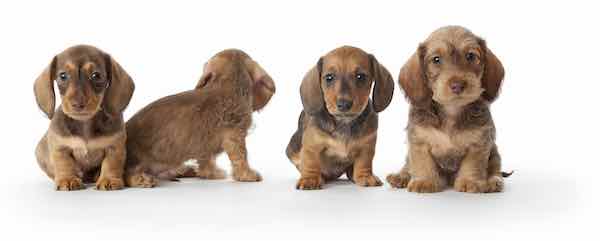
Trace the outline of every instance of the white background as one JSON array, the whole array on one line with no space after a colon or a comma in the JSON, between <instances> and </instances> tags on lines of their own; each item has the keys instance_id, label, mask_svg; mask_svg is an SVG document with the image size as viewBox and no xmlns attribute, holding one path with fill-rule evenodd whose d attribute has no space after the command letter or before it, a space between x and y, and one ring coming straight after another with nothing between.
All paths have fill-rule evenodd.
<instances>
[{"instance_id":1,"label":"white background","mask_svg":"<svg viewBox=\"0 0 600 241\"><path fill-rule=\"evenodd\" d=\"M123 1L3 1L0 5L1 142L0 195L0 239L121 240L287 239L500 240L526 239L543 240L576 240L597 238L598 190L598 95L598 6L576 1L528 3L521 1L468 2L452 1L429 2L377 1L280 1L261 2L243 1L182 2ZM387 183L383 187L362 188L343 181L326 185L323 191L296 191L294 186L299 174L284 154L301 108L298 90L302 76L326 52L341 45L357 46L375 55L396 79L401 66L428 34L437 28L448 24L465 26L488 41L488 45L503 62L506 72L502 94L492 109L505 170L515 170L515 174L507 180L505 193L477 195L460 193L450 190L438 194L422 195L391 189ZM160 97L191 89L201 74L202 64L217 51L233 47L243 49L264 67L276 82L277 92L265 109L254 116L255 126L248 140L251 165L262 173L264 181L260 183L235 183L229 179L221 181L186 180L181 183L165 183L156 189L130 189L113 192L100 192L91 188L75 192L55 192L53 184L36 165L34 147L50 123L36 106L32 90L34 80L55 55L73 44L92 44L111 54L134 78L138 89L124 115L128 118L145 105ZM401 167L406 153L405 130L408 106L396 84L393 102L381 115L374 171L382 178ZM218 165L229 169L228 159L221 157Z\"/></svg>"}]
</instances>

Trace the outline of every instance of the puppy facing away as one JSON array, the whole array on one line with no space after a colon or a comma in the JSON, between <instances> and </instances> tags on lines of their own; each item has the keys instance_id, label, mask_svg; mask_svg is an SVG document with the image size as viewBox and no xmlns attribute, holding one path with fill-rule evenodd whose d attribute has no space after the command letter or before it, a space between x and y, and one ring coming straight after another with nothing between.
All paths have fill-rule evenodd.
<instances>
[{"instance_id":1,"label":"puppy facing away","mask_svg":"<svg viewBox=\"0 0 600 241\"><path fill-rule=\"evenodd\" d=\"M67 49L53 58L50 63L35 81L34 90L38 106L51 120L49 128L37 146L36 155L38 163L43 171L55 182L57 190L74 190L84 188L84 183L95 182L97 190L114 190L124 187L123 174L126 152L125 147L126 135L122 112L128 104L134 91L134 84L131 78L111 56L92 46L79 45ZM55 98L54 85L55 81L62 101L61 105L55 110Z\"/></svg>"},{"instance_id":2,"label":"puppy facing away","mask_svg":"<svg viewBox=\"0 0 600 241\"><path fill-rule=\"evenodd\" d=\"M393 96L394 83L390 73L371 55L358 48L347 46L343 46L332 51L319 59L316 65L305 76L301 84L300 91L303 108L299 118L297 131L293 134L286 151L287 156L300 172L301 176L297 183L296 188L305 190L320 189L324 182L336 179L345 173L348 178L360 186L381 186L381 181L372 173L372 161L374 156L377 133L378 117L377 113L383 111L389 104ZM374 83L372 101L369 97Z\"/></svg>"},{"instance_id":3,"label":"puppy facing away","mask_svg":"<svg viewBox=\"0 0 600 241\"><path fill-rule=\"evenodd\" d=\"M259 173L251 169L248 163L245 139L252 120L252 113L263 108L275 92L274 82L262 67L241 50L229 49L216 54L205 64L203 73L195 89L162 98L148 105L133 116L127 123L127 151L126 184L133 187L155 187L160 179L173 180L178 177L197 177L207 179L220 179L225 177L225 172L216 165L214 158L224 150L231 161L233 178L237 181L262 181ZM194 158L198 163L197 167L188 166L183 163Z\"/></svg>"},{"instance_id":4,"label":"puppy facing away","mask_svg":"<svg viewBox=\"0 0 600 241\"><path fill-rule=\"evenodd\" d=\"M407 130L409 150L404 167L398 173L387 176L387 181L395 188L407 188L411 192L425 193L442 191L446 185L452 185L456 191L473 193L490 192L500 192L503 188L503 177L507 177L511 174L501 172L501 160L495 141L495 128L490 111L490 104L497 98L504 75L503 65L487 46L485 41L465 28L457 26L447 26L434 31L418 48L400 71L399 82L410 103L409 120Z\"/></svg>"}]
</instances>

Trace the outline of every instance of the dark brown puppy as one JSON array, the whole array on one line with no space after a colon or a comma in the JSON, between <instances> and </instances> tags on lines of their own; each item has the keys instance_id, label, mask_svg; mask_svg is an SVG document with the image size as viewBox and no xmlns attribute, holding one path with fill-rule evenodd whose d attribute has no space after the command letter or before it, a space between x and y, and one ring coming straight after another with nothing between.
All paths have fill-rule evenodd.
<instances>
[{"instance_id":1,"label":"dark brown puppy","mask_svg":"<svg viewBox=\"0 0 600 241\"><path fill-rule=\"evenodd\" d=\"M344 173L357 184L363 186L381 186L381 182L372 172L372 160L375 152L378 118L377 113L385 109L392 99L394 85L393 80L386 68L379 64L375 57L355 47L343 46L332 51L320 58L316 66L307 73L302 82L300 90L301 97L304 108L300 115L297 132L292 136L286 152L288 157L301 173L301 177L296 185L297 189L320 189L323 182L336 179ZM369 98L373 82L375 85L373 91L373 102Z\"/></svg>"},{"instance_id":2,"label":"dark brown puppy","mask_svg":"<svg viewBox=\"0 0 600 241\"><path fill-rule=\"evenodd\" d=\"M123 171L125 159L125 144L126 136L122 113L128 104L134 90L134 83L130 77L113 58L95 47L81 45L69 48L53 58L50 64L35 81L34 89L37 102L39 106L51 120L49 129L36 148L37 161L46 174L55 181L57 190L74 190L84 188L83 183L96 182L96 188L100 190L114 190L123 188ZM62 101L61 106L55 110L54 81L57 84Z\"/></svg>"},{"instance_id":3,"label":"dark brown puppy","mask_svg":"<svg viewBox=\"0 0 600 241\"><path fill-rule=\"evenodd\" d=\"M503 176L509 176L501 172L500 157L495 142L495 129L489 107L498 95L504 75L503 65L486 45L485 41L475 35L465 28L456 26L447 26L439 29L432 33L427 40L420 45L417 50L400 71L399 82L411 104L408 128L409 152L404 166L400 172L387 177L388 182L393 186L399 188L407 187L410 192L439 192L448 184L453 185L456 190L462 192L500 192L503 187Z\"/></svg>"},{"instance_id":4,"label":"dark brown puppy","mask_svg":"<svg viewBox=\"0 0 600 241\"><path fill-rule=\"evenodd\" d=\"M252 113L264 107L275 92L275 86L270 76L254 61L246 54L240 50L230 49L218 53L208 61L204 68L204 72L195 89L160 99L143 108L128 121L127 126L128 139L127 143L128 153L126 181L129 186L138 187L153 187L158 183L158 179L172 179L179 176L207 178L211 179L224 178L224 172L215 165L215 157L225 150L231 161L234 179L238 181L260 181L262 177L248 166L245 139L252 120ZM195 158L198 163L198 168L185 167L183 162Z\"/></svg>"}]
</instances>

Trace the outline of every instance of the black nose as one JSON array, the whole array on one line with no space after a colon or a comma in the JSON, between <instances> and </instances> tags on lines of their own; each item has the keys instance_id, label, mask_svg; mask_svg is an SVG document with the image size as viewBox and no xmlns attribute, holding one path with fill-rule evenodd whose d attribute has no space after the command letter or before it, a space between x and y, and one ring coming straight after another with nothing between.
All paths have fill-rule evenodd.
<instances>
[{"instance_id":1,"label":"black nose","mask_svg":"<svg viewBox=\"0 0 600 241\"><path fill-rule=\"evenodd\" d=\"M71 105L73 110L78 111L80 111L84 109L85 108L85 104L82 103L84 102L73 102Z\"/></svg>"},{"instance_id":2,"label":"black nose","mask_svg":"<svg viewBox=\"0 0 600 241\"><path fill-rule=\"evenodd\" d=\"M351 100L347 100L341 99L342 100L337 100L336 104L339 111L345 112L350 110L353 104Z\"/></svg>"},{"instance_id":3,"label":"black nose","mask_svg":"<svg viewBox=\"0 0 600 241\"><path fill-rule=\"evenodd\" d=\"M458 81L450 84L450 88L453 93L455 94L459 94L463 91L465 86L463 82L462 81Z\"/></svg>"}]
</instances>

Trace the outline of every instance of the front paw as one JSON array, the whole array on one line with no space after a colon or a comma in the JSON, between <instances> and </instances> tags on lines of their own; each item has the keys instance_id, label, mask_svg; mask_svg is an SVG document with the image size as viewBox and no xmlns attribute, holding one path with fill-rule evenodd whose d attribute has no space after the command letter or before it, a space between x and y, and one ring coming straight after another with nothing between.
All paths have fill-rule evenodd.
<instances>
[{"instance_id":1,"label":"front paw","mask_svg":"<svg viewBox=\"0 0 600 241\"><path fill-rule=\"evenodd\" d=\"M386 179L387 181L392 187L397 188L406 188L411 178L410 179L410 175L401 173L396 173L398 174L392 174L388 175Z\"/></svg>"},{"instance_id":2,"label":"front paw","mask_svg":"<svg viewBox=\"0 0 600 241\"><path fill-rule=\"evenodd\" d=\"M99 190L105 191L116 190L122 189L124 187L124 183L122 179L120 178L108 178L100 177L96 183L96 189Z\"/></svg>"},{"instance_id":3,"label":"front paw","mask_svg":"<svg viewBox=\"0 0 600 241\"><path fill-rule=\"evenodd\" d=\"M299 179L296 185L296 189L303 190L317 190L322 188L321 182L321 177L319 176L317 177L303 177Z\"/></svg>"},{"instance_id":4,"label":"front paw","mask_svg":"<svg viewBox=\"0 0 600 241\"><path fill-rule=\"evenodd\" d=\"M438 192L442 191L442 185L438 182L431 178L413 178L408 182L407 187L408 191L410 192L425 193L431 193Z\"/></svg>"},{"instance_id":5,"label":"front paw","mask_svg":"<svg viewBox=\"0 0 600 241\"><path fill-rule=\"evenodd\" d=\"M504 188L504 183L502 177L497 176L493 176L489 178L488 177L487 185L488 187L487 192L502 192Z\"/></svg>"},{"instance_id":6,"label":"front paw","mask_svg":"<svg viewBox=\"0 0 600 241\"><path fill-rule=\"evenodd\" d=\"M83 184L81 179L77 177L68 177L66 178L60 178L56 180L56 190L61 191L68 191L84 189L85 187Z\"/></svg>"},{"instance_id":7,"label":"front paw","mask_svg":"<svg viewBox=\"0 0 600 241\"><path fill-rule=\"evenodd\" d=\"M476 180L465 178L457 178L454 183L454 189L459 192L478 193L482 193L487 191L488 190L486 181L484 180Z\"/></svg>"},{"instance_id":8,"label":"front paw","mask_svg":"<svg viewBox=\"0 0 600 241\"><path fill-rule=\"evenodd\" d=\"M127 185L131 187L150 188L154 187L158 185L158 180L152 176L145 173L141 173L139 174L135 174L131 175L126 178L127 182Z\"/></svg>"},{"instance_id":9,"label":"front paw","mask_svg":"<svg viewBox=\"0 0 600 241\"><path fill-rule=\"evenodd\" d=\"M366 176L361 176L354 178L353 179L356 184L360 186L366 187L381 186L382 184L382 183L378 177L373 175L370 175Z\"/></svg>"},{"instance_id":10,"label":"front paw","mask_svg":"<svg viewBox=\"0 0 600 241\"><path fill-rule=\"evenodd\" d=\"M242 182L255 182L262 181L262 177L261 176L257 171L250 169L246 169L244 170L234 170L232 174L234 180Z\"/></svg>"}]
</instances>

